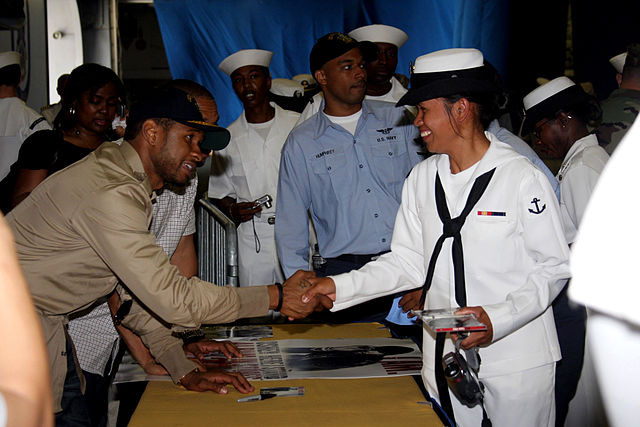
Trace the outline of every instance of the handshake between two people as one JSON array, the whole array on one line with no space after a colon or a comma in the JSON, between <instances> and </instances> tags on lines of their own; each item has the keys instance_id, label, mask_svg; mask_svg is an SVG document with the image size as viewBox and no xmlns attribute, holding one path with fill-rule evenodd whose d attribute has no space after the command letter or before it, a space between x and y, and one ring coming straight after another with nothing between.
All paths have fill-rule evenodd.
<instances>
[{"instance_id":1,"label":"handshake between two people","mask_svg":"<svg viewBox=\"0 0 640 427\"><path fill-rule=\"evenodd\" d=\"M332 308L335 297L335 284L331 278L316 278L314 272L299 270L286 280L282 287L281 295L277 285L271 285L267 287L270 299L270 308L275 309L279 306L281 297L283 301L279 312L290 320L301 319L306 317L313 312ZM228 393L227 385L232 385L241 393L245 394L256 390L240 372L229 372L218 370L207 371L202 362L206 352L222 352L227 358L242 357L240 350L230 343L203 340L185 347L185 351L195 356L194 362L198 365L197 369L185 375L179 383L187 389L195 391L212 391L222 394Z\"/></svg>"},{"instance_id":2,"label":"handshake between two people","mask_svg":"<svg viewBox=\"0 0 640 427\"><path fill-rule=\"evenodd\" d=\"M281 297L283 301L279 312L290 320L305 318L313 312L332 308L335 297L335 285L332 279L326 278L316 278L314 272L299 270L286 280L282 287L281 295L277 285L271 285L267 287L270 299L270 308L275 309L279 306ZM219 370L208 371L203 364L205 354L211 352L221 352L229 359L243 356L240 350L232 343L202 340L195 343L190 344L184 348L187 353L196 357L192 360L198 365L197 369L185 375L179 382L185 389L196 391L212 391L222 394L228 393L227 385L232 385L241 393L245 394L255 391L253 387L240 372L230 372Z\"/></svg>"},{"instance_id":3,"label":"handshake between two people","mask_svg":"<svg viewBox=\"0 0 640 427\"><path fill-rule=\"evenodd\" d=\"M325 277L317 278L314 272L299 270L287 279L283 285L282 306L279 312L290 320L301 319L306 317L314 311L321 311L325 309L332 309L336 296L335 284L333 280Z\"/></svg>"}]
</instances>

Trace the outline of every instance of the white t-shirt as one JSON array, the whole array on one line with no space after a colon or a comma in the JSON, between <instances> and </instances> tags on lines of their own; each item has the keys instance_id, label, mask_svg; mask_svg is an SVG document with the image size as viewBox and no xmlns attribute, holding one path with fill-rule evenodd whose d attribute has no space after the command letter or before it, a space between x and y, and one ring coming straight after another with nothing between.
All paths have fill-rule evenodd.
<instances>
[{"instance_id":1,"label":"white t-shirt","mask_svg":"<svg viewBox=\"0 0 640 427\"><path fill-rule=\"evenodd\" d=\"M330 121L344 128L348 131L353 135L355 135L355 131L357 126L358 121L362 113L362 108L359 111L351 115L347 116L332 116L324 113Z\"/></svg>"},{"instance_id":2,"label":"white t-shirt","mask_svg":"<svg viewBox=\"0 0 640 427\"><path fill-rule=\"evenodd\" d=\"M261 138L263 142L266 141L269 132L275 121L275 115L271 120L261 123L253 123L247 122L248 126L254 130Z\"/></svg>"},{"instance_id":3,"label":"white t-shirt","mask_svg":"<svg viewBox=\"0 0 640 427\"><path fill-rule=\"evenodd\" d=\"M450 215L453 218L458 216L459 212L454 212L453 209L452 202L460 198L460 193L473 175L478 165L478 161L475 164L468 168L455 174L447 173L449 174L441 174L440 177L444 191L447 197L447 203ZM459 209L463 209L463 207Z\"/></svg>"}]
</instances>

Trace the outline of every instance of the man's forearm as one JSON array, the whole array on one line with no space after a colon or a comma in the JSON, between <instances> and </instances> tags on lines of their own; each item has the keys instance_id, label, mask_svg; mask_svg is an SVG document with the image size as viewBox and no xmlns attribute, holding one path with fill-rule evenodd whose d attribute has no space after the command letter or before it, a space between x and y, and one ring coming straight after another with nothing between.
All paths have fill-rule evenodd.
<instances>
[{"instance_id":1,"label":"man's forearm","mask_svg":"<svg viewBox=\"0 0 640 427\"><path fill-rule=\"evenodd\" d=\"M194 234L186 235L181 238L170 260L171 264L175 265L179 270L182 275L188 278L197 275L198 271L197 257L195 249L194 238Z\"/></svg>"},{"instance_id":2,"label":"man's forearm","mask_svg":"<svg viewBox=\"0 0 640 427\"><path fill-rule=\"evenodd\" d=\"M130 352L134 358L143 368L150 363L156 363L149 350L144 344L138 335L120 324L116 325L116 329L125 343ZM113 292L113 294L109 297L108 302L109 308L113 316L117 312L121 301L117 292Z\"/></svg>"},{"instance_id":3,"label":"man's forearm","mask_svg":"<svg viewBox=\"0 0 640 427\"><path fill-rule=\"evenodd\" d=\"M149 350L144 344L140 338L131 331L119 324L116 328L125 343L131 354L138 363L143 369L149 365L149 364L156 363Z\"/></svg>"}]
</instances>

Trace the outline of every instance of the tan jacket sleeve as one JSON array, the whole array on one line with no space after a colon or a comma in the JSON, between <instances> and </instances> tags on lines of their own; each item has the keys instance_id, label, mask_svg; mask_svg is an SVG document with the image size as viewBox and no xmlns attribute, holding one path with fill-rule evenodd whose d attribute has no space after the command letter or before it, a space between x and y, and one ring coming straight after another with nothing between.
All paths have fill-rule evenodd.
<instances>
[{"instance_id":1,"label":"tan jacket sleeve","mask_svg":"<svg viewBox=\"0 0 640 427\"><path fill-rule=\"evenodd\" d=\"M122 324L126 327L135 331L141 338L143 342L149 349L156 361L163 365L170 375L175 384L185 375L195 369L197 365L186 357L183 348L183 341L176 337L172 336L169 327L155 318L134 300L129 313L123 319Z\"/></svg>"},{"instance_id":2,"label":"tan jacket sleeve","mask_svg":"<svg viewBox=\"0 0 640 427\"><path fill-rule=\"evenodd\" d=\"M112 271L141 303L165 322L188 328L199 327L201 323L228 323L242 317L252 317L266 315L269 308L269 299L266 287L233 288L216 286L196 278L188 279L180 274L177 268L170 264L168 257L156 243L153 234L148 231L151 208L151 203L141 186L130 184L119 184L92 195L91 199L80 206L70 219L72 225ZM137 332L137 327L131 327Z\"/></svg>"}]
</instances>

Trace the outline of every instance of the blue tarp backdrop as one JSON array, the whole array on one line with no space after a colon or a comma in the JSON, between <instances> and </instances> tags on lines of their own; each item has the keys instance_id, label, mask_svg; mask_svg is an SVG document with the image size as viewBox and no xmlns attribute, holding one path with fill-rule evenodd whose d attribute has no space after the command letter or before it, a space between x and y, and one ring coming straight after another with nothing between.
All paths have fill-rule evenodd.
<instances>
[{"instance_id":1,"label":"blue tarp backdrop","mask_svg":"<svg viewBox=\"0 0 640 427\"><path fill-rule=\"evenodd\" d=\"M256 48L274 51L270 69L273 78L289 78L297 74L309 73L309 53L316 40L324 34L335 31L348 32L360 26L377 23L390 25L403 29L409 36L408 42L399 50L398 72L409 76L409 63L418 56L440 49L456 47L474 47L482 50L486 58L502 71L506 65L508 0L239 0L155 0L155 7L172 76L194 80L207 87L215 95L220 113L219 125L228 126L242 112L242 106L231 89L230 79L218 69L218 64L228 55L238 50Z\"/></svg>"}]
</instances>

